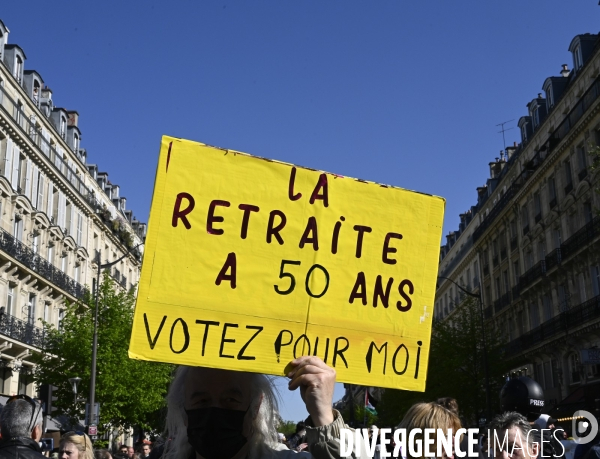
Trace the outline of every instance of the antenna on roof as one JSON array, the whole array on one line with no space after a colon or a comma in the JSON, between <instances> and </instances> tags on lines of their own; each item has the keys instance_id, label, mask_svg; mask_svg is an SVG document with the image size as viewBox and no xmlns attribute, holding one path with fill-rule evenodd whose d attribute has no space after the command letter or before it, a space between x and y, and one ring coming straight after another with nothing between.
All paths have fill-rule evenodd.
<instances>
[{"instance_id":1,"label":"antenna on roof","mask_svg":"<svg viewBox=\"0 0 600 459\"><path fill-rule=\"evenodd\" d=\"M504 126L506 124L515 120L513 119L497 124L496 126L501 126L501 131L498 131L498 133L502 133L503 137L503 140L504 150L506 150L505 134L504 133L509 130L514 129L512 128L505 129Z\"/></svg>"}]
</instances>

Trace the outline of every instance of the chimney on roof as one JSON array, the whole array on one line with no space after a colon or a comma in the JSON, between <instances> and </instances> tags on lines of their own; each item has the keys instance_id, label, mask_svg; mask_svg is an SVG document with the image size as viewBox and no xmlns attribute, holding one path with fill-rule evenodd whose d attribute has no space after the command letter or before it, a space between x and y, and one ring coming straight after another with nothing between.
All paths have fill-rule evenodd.
<instances>
[{"instance_id":1,"label":"chimney on roof","mask_svg":"<svg viewBox=\"0 0 600 459\"><path fill-rule=\"evenodd\" d=\"M67 121L68 126L73 126L78 127L78 118L79 116L77 111L67 111L68 117L68 123Z\"/></svg>"},{"instance_id":2,"label":"chimney on roof","mask_svg":"<svg viewBox=\"0 0 600 459\"><path fill-rule=\"evenodd\" d=\"M568 77L570 74L570 72L568 68L568 64L562 64L562 68L561 72L560 72L563 77Z\"/></svg>"},{"instance_id":3,"label":"chimney on roof","mask_svg":"<svg viewBox=\"0 0 600 459\"><path fill-rule=\"evenodd\" d=\"M538 99L544 98L542 96L542 93L538 93Z\"/></svg>"}]
</instances>

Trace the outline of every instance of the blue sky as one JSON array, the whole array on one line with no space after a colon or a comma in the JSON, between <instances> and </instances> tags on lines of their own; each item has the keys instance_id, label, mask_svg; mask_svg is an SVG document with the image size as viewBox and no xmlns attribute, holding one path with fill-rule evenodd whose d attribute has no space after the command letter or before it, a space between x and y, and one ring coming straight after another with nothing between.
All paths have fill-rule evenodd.
<instances>
[{"instance_id":1,"label":"blue sky","mask_svg":"<svg viewBox=\"0 0 600 459\"><path fill-rule=\"evenodd\" d=\"M573 64L567 47L577 33L598 33L600 8L596 0L565 0L351 1L285 0L275 1L167 1L34 2L3 2L0 17L11 31L9 41L20 45L27 55L26 68L37 70L54 93L55 105L79 111L83 146L88 152L88 162L95 163L118 185L138 219L147 221L160 138L167 134L354 177L366 179L442 196L447 199L444 234L458 227L458 215L476 202L475 188L483 184L489 174L488 165L504 147L497 123L513 119L505 128L515 127L517 119L526 113L526 104L538 94L546 77L559 74L561 64ZM297 420L305 416L299 395L289 396L283 386L283 418ZM506 132L507 145L519 140L517 128Z\"/></svg>"}]
</instances>

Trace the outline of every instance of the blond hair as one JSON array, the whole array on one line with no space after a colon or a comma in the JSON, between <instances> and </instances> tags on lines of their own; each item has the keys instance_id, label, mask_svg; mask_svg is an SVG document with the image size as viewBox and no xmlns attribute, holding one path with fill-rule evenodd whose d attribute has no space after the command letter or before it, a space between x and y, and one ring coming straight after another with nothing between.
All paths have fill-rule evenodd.
<instances>
[{"instance_id":1,"label":"blond hair","mask_svg":"<svg viewBox=\"0 0 600 459\"><path fill-rule=\"evenodd\" d=\"M455 434L457 430L461 428L461 423L459 417L446 408L434 402L428 403L417 403L410 408L397 428L406 429L408 435L412 429L442 429L445 434L449 428ZM415 440L419 440L423 441L423 434L415 434ZM437 442L433 443L432 451L437 451ZM406 457L411 458L408 451L406 451Z\"/></svg>"},{"instance_id":2,"label":"blond hair","mask_svg":"<svg viewBox=\"0 0 600 459\"><path fill-rule=\"evenodd\" d=\"M94 459L94 455L93 446L89 437L84 433L77 433L73 431L69 432L61 436L60 444L61 450L64 443L71 443L79 450L79 459Z\"/></svg>"}]
</instances>

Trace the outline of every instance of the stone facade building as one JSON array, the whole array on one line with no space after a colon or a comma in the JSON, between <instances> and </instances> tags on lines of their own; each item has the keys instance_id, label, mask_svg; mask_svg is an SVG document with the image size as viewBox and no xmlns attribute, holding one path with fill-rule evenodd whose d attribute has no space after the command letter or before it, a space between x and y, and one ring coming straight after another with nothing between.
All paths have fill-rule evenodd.
<instances>
[{"instance_id":1,"label":"stone facade building","mask_svg":"<svg viewBox=\"0 0 600 459\"><path fill-rule=\"evenodd\" d=\"M40 351L44 338L41 326L41 319L59 328L66 302L76 302L94 285L98 258L104 263L115 260L142 242L145 236L146 225L136 220L126 206L126 199L120 195L120 187L110 182L107 174L88 162L87 152L81 146L81 132L78 126L79 116L77 112L55 106L52 92L37 71L25 69L26 53L16 44L8 43L9 30L0 20L0 394L26 393L33 396L35 391L30 376L32 366L29 357ZM117 288L130 289L138 283L142 253L140 246L110 271Z\"/></svg>"},{"instance_id":2,"label":"stone facade building","mask_svg":"<svg viewBox=\"0 0 600 459\"><path fill-rule=\"evenodd\" d=\"M492 331L505 337L507 355L524 363L517 368L538 381L544 389L547 402L558 411L586 405L588 409L600 399L600 358L594 357L600 345L600 196L593 190L599 186L598 172L590 171L591 151L600 144L600 41L598 35L584 34L575 37L568 48L574 60L572 70L563 65L559 75L548 77L542 84L542 92L527 104L527 112L518 120L521 142L505 149L490 165L490 176L485 185L477 189L477 204L460 216L461 222L458 230L450 233L440 255L439 275L482 295L485 320ZM465 297L455 285L439 278L434 319L451 321Z\"/></svg>"}]
</instances>

